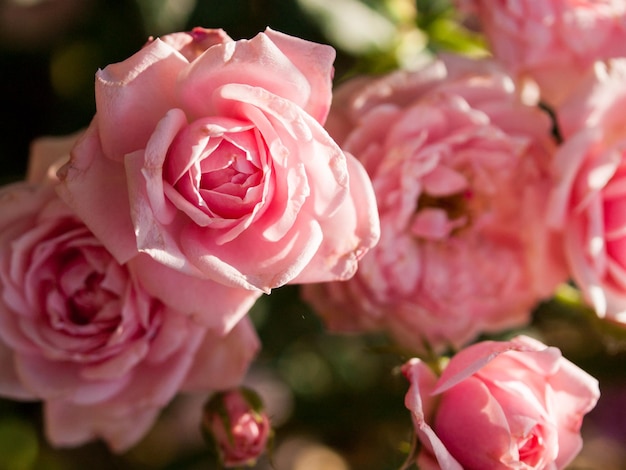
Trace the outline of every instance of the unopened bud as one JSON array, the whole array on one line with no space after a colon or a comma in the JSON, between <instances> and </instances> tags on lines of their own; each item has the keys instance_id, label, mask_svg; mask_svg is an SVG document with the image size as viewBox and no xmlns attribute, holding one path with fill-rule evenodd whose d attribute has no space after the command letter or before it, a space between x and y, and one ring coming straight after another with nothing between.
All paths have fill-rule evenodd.
<instances>
[{"instance_id":1,"label":"unopened bud","mask_svg":"<svg viewBox=\"0 0 626 470\"><path fill-rule=\"evenodd\" d=\"M202 424L204 437L215 446L224 467L229 468L247 465L250 466L254 465L257 459L266 449L272 431L269 420L264 410L261 398L253 391L244 387L223 392L218 392L205 404Z\"/></svg>"}]
</instances>

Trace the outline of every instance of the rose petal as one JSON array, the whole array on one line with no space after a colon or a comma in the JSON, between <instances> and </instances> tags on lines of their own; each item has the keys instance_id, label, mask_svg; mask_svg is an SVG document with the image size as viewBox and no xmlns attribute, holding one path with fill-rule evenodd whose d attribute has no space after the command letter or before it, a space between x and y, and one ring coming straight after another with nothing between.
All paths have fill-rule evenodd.
<instances>
[{"instance_id":1,"label":"rose petal","mask_svg":"<svg viewBox=\"0 0 626 470\"><path fill-rule=\"evenodd\" d=\"M226 390L240 384L251 362L260 348L260 343L253 326L249 318L244 316L238 324L234 326L227 336L220 337L212 333L208 332L199 348L196 352L194 362L187 375L182 389L186 391L219 390Z\"/></svg>"},{"instance_id":2,"label":"rose petal","mask_svg":"<svg viewBox=\"0 0 626 470\"><path fill-rule=\"evenodd\" d=\"M2 371L2 380L0 380L0 394L1 396L17 400L32 400L36 398L36 396L25 388L16 372L14 356L13 351L0 340L0 371Z\"/></svg>"},{"instance_id":3,"label":"rose petal","mask_svg":"<svg viewBox=\"0 0 626 470\"><path fill-rule=\"evenodd\" d=\"M129 267L141 281L142 286L150 293L183 314L192 316L198 323L222 333L227 333L249 310L262 293L259 289L247 289L229 286L209 279L203 279L187 275L170 268L154 260L146 254L141 254L129 262Z\"/></svg>"},{"instance_id":4,"label":"rose petal","mask_svg":"<svg viewBox=\"0 0 626 470\"><path fill-rule=\"evenodd\" d=\"M432 393L440 394L455 386L477 372L499 355L508 351L514 350L519 347L510 342L483 341L469 346L465 348L455 355L455 360L448 365L437 382L437 386Z\"/></svg>"},{"instance_id":5,"label":"rose petal","mask_svg":"<svg viewBox=\"0 0 626 470\"><path fill-rule=\"evenodd\" d=\"M102 155L119 162L125 155L144 148L158 121L169 109L177 107L175 84L180 73L189 63L177 50L157 38L129 58L122 62L108 66L96 74L96 86L95 90L97 114L92 125L97 127L102 146Z\"/></svg>"},{"instance_id":6,"label":"rose petal","mask_svg":"<svg viewBox=\"0 0 626 470\"><path fill-rule=\"evenodd\" d=\"M349 183L349 196L332 216L321 220L321 225L324 236L322 243L313 259L299 275L291 282L296 283L323 282L351 279L357 269L358 263L366 252L378 243L380 236L380 223L376 206L376 198L371 185L370 179L362 165L350 154L346 154L347 169L350 176Z\"/></svg>"},{"instance_id":7,"label":"rose petal","mask_svg":"<svg viewBox=\"0 0 626 470\"><path fill-rule=\"evenodd\" d=\"M120 410L113 406L104 406L100 404L92 406L78 406L70 403L58 401L47 401L44 406L45 429L46 437L54 446L65 447L75 447L100 437L105 440L113 452L120 453L134 446L148 431L154 423L160 410L153 408L144 409L138 408L132 408L128 410Z\"/></svg>"},{"instance_id":8,"label":"rose petal","mask_svg":"<svg viewBox=\"0 0 626 470\"><path fill-rule=\"evenodd\" d=\"M28 167L26 180L33 183L56 182L56 170L68 161L70 157L70 150L82 134L82 130L69 135L57 137L41 137L36 139L32 142L30 147Z\"/></svg>"},{"instance_id":9,"label":"rose petal","mask_svg":"<svg viewBox=\"0 0 626 470\"><path fill-rule=\"evenodd\" d=\"M180 52L190 63L209 48L215 45L233 41L227 33L221 29L210 29L199 27L195 27L191 31L185 32L171 33L158 38Z\"/></svg>"},{"instance_id":10,"label":"rose petal","mask_svg":"<svg viewBox=\"0 0 626 470\"><path fill-rule=\"evenodd\" d=\"M137 247L130 212L125 174L120 169L120 164L111 161L102 155L100 141L95 126L90 126L74 148L71 160L59 170L60 185L56 188L59 195L75 212L121 265L137 254ZM107 218L101 215L107 213Z\"/></svg>"},{"instance_id":11,"label":"rose petal","mask_svg":"<svg viewBox=\"0 0 626 470\"><path fill-rule=\"evenodd\" d=\"M331 47L313 43L267 30L266 33L260 33L250 40L242 40L213 47L192 63L182 76L179 86L180 98L185 109L189 110L193 118L214 114L209 100L197 100L199 96L212 96L215 90L225 84L238 83L261 88L296 104L309 113L321 123L325 119L330 103L330 94L334 51Z\"/></svg>"},{"instance_id":12,"label":"rose petal","mask_svg":"<svg viewBox=\"0 0 626 470\"><path fill-rule=\"evenodd\" d=\"M335 58L335 52L332 47L325 45L311 42L303 43L299 38L266 28L265 33L296 66L309 82L311 91L308 101L302 108L321 124L325 122L331 104L333 69L332 64Z\"/></svg>"},{"instance_id":13,"label":"rose petal","mask_svg":"<svg viewBox=\"0 0 626 470\"><path fill-rule=\"evenodd\" d=\"M429 397L436 380L436 376L424 363L417 359L412 359L402 367L403 374L409 380L410 386L405 398L405 406L411 411L413 423L420 439L435 456L439 465L442 470L461 470L463 468L451 454L427 421L432 419L433 404ZM426 403L422 402L425 397Z\"/></svg>"},{"instance_id":14,"label":"rose petal","mask_svg":"<svg viewBox=\"0 0 626 470\"><path fill-rule=\"evenodd\" d=\"M449 451L468 468L482 468L505 469L519 460L518 450L513 441L505 412L486 387L484 383L473 377L468 377L454 387L450 388L443 393L435 421L434 428L436 433Z\"/></svg>"},{"instance_id":15,"label":"rose petal","mask_svg":"<svg viewBox=\"0 0 626 470\"><path fill-rule=\"evenodd\" d=\"M16 367L18 375L23 384L40 398L46 400L54 400L62 397L66 400L70 400L78 404L91 404L101 402L112 397L128 384L132 376L121 377L114 380L91 382L85 380L80 373L80 365L60 361L56 362L34 356L18 355L16 359Z\"/></svg>"},{"instance_id":16,"label":"rose petal","mask_svg":"<svg viewBox=\"0 0 626 470\"><path fill-rule=\"evenodd\" d=\"M231 242L220 245L206 236L201 228L194 226L187 226L181 235L181 246L187 259L193 260L195 266L207 276L224 283L249 289L258 289L268 293L271 289L285 284L293 279L311 262L323 240L323 234L318 221L310 221L302 220L299 225L293 228L281 239L281 243L266 239L251 227ZM255 247L254 251L249 250L250 245Z\"/></svg>"}]
</instances>

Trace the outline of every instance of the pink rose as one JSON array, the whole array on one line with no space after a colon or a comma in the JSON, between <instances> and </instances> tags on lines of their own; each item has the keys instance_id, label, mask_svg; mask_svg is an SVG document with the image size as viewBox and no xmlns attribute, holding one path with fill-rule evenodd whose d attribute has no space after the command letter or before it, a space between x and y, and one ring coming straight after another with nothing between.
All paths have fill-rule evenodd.
<instances>
[{"instance_id":1,"label":"pink rose","mask_svg":"<svg viewBox=\"0 0 626 470\"><path fill-rule=\"evenodd\" d=\"M403 373L411 384L405 399L405 406L411 411L417 437L423 448L418 457L419 469L465 470L502 469L561 469L574 459L582 447L580 432L583 416L594 407L600 395L597 381L562 356L559 350L525 336L519 336L508 342L479 342L454 355L439 378L426 364L418 359L412 359L403 366Z\"/></svg>"},{"instance_id":2,"label":"pink rose","mask_svg":"<svg viewBox=\"0 0 626 470\"><path fill-rule=\"evenodd\" d=\"M138 441L148 430L161 409L181 390L212 390L232 387L238 384L259 346L254 330L246 318L234 325L250 306L249 290L240 297L232 295L229 303L219 297L223 285L193 284L201 280L190 278L189 289L205 287L206 292L195 294L195 300L204 299L204 311L180 311L160 300L150 292L170 279L174 285L182 285L181 273L175 272L169 276L162 270L151 270L151 259L141 254L121 266L101 243L55 194L53 180L43 164L31 165L30 177L40 183L17 183L0 189L0 395L12 399L43 400L47 436L54 445L77 445L96 438L103 438L114 451L123 451ZM33 158L51 162L64 155L64 141L37 141L33 148ZM226 314L210 303L211 292L215 292L218 306L226 307ZM187 308L192 300L181 298L181 304ZM148 290L139 277L152 284ZM163 285L162 289L171 290L172 286Z\"/></svg>"},{"instance_id":3,"label":"pink rose","mask_svg":"<svg viewBox=\"0 0 626 470\"><path fill-rule=\"evenodd\" d=\"M626 104L626 60L621 59L596 67L594 78L578 91L567 104L557 109L557 116L565 139L555 156L555 171L560 179L551 197L550 220L553 226L563 234L565 251L571 275L599 316L626 324L626 192L623 188L626 180L626 119L623 111Z\"/></svg>"},{"instance_id":4,"label":"pink rose","mask_svg":"<svg viewBox=\"0 0 626 470\"><path fill-rule=\"evenodd\" d=\"M246 314L261 294L259 291L253 291L238 287L229 286L207 279L201 279L169 268L144 254L138 255L126 261L147 292L180 312L194 316L196 320L213 329L226 333ZM70 158L70 151L76 142L83 138L84 130L71 135L59 137L41 137L32 142L29 159L27 180L32 183L54 185L58 191L59 183L56 173ZM108 236L115 237L114 232L106 232ZM12 209L20 209L13 205Z\"/></svg>"},{"instance_id":5,"label":"pink rose","mask_svg":"<svg viewBox=\"0 0 626 470\"><path fill-rule=\"evenodd\" d=\"M496 58L504 63L513 73L527 75L535 79L541 85L543 98L552 104L560 103L595 61L626 55L626 2L622 0L551 0L539 3L534 0L525 0L513 2L502 0L456 0L460 7L475 14Z\"/></svg>"},{"instance_id":6,"label":"pink rose","mask_svg":"<svg viewBox=\"0 0 626 470\"><path fill-rule=\"evenodd\" d=\"M332 136L336 127L338 142L363 163L373 182L379 209L382 231L379 244L365 255L354 278L346 282L304 286L303 295L325 319L331 329L342 331L385 328L401 343L413 349L424 342L436 349L465 344L480 332L493 331L525 324L535 303L550 296L557 284L566 278L563 263L545 220L545 202L552 184L549 168L554 148L550 120L538 107L521 102L530 98L491 62L473 61L448 56L416 72L398 72L378 79L360 80L336 91L338 109L332 109L328 125Z\"/></svg>"},{"instance_id":7,"label":"pink rose","mask_svg":"<svg viewBox=\"0 0 626 470\"><path fill-rule=\"evenodd\" d=\"M217 394L206 404L203 422L203 429L216 446L222 463L227 468L253 465L256 460L266 449L271 432L271 426L267 415L264 411L259 397L253 391L246 389L235 389Z\"/></svg>"},{"instance_id":8,"label":"pink rose","mask_svg":"<svg viewBox=\"0 0 626 470\"><path fill-rule=\"evenodd\" d=\"M163 265L196 277L248 289L266 291L289 282L306 282L349 278L355 271L359 257L378 239L378 222L371 184L357 161L344 154L323 128L331 98L333 48L285 35L269 29L250 40L233 41L222 31L197 28L189 33L178 33L153 40L133 56L96 73L96 115L81 141L73 148L71 161L61 172L63 198L122 264L142 251Z\"/></svg>"}]
</instances>

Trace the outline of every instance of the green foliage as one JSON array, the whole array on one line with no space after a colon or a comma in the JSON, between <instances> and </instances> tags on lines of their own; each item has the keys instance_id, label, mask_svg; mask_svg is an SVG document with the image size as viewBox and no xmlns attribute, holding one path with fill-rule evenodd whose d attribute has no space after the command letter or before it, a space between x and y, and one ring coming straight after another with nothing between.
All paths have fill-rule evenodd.
<instances>
[{"instance_id":1,"label":"green foliage","mask_svg":"<svg viewBox=\"0 0 626 470\"><path fill-rule=\"evenodd\" d=\"M486 44L481 34L470 30L462 24L460 15L452 6L448 0L416 0L418 14L416 22L418 28L426 33L429 40L429 48L435 51L448 51L470 55L479 56L487 54Z\"/></svg>"},{"instance_id":2,"label":"green foliage","mask_svg":"<svg viewBox=\"0 0 626 470\"><path fill-rule=\"evenodd\" d=\"M28 470L33 469L39 453L39 444L36 432L32 423L16 417L7 416L0 419L0 470Z\"/></svg>"}]
</instances>

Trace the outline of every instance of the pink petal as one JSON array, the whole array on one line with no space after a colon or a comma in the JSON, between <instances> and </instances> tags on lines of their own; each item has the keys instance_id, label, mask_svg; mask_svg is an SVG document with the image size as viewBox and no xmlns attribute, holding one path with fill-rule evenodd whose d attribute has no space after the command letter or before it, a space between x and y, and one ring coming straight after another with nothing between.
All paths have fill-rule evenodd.
<instances>
[{"instance_id":1,"label":"pink petal","mask_svg":"<svg viewBox=\"0 0 626 470\"><path fill-rule=\"evenodd\" d=\"M180 72L188 65L188 61L176 50L157 38L125 61L110 65L97 73L95 90L97 114L96 119L99 134L102 140L103 154L110 159L121 161L125 155L144 148L158 122L169 109L177 107L175 85Z\"/></svg>"},{"instance_id":2,"label":"pink petal","mask_svg":"<svg viewBox=\"0 0 626 470\"><path fill-rule=\"evenodd\" d=\"M249 40L241 40L214 46L196 60L185 73L179 86L180 96L185 109L195 118L213 114L210 101L203 97L210 97L221 86L232 83L236 83L259 87L296 104L309 113L321 123L325 118L329 107L334 50L330 47L282 35L269 30L269 34L261 33Z\"/></svg>"},{"instance_id":3,"label":"pink petal","mask_svg":"<svg viewBox=\"0 0 626 470\"><path fill-rule=\"evenodd\" d=\"M26 389L20 380L16 372L13 351L0 340L0 394L1 396L17 400L25 400L38 398L33 393Z\"/></svg>"},{"instance_id":4,"label":"pink petal","mask_svg":"<svg viewBox=\"0 0 626 470\"><path fill-rule=\"evenodd\" d=\"M332 47L311 42L304 42L299 38L266 28L265 33L296 66L310 83L310 94L308 102L302 108L323 126L328 114L332 97L332 80L334 71L332 65L335 58L335 52Z\"/></svg>"},{"instance_id":5,"label":"pink petal","mask_svg":"<svg viewBox=\"0 0 626 470\"><path fill-rule=\"evenodd\" d=\"M52 181L56 181L56 170L69 160L71 149L83 132L82 130L70 135L58 137L41 137L36 139L31 143L29 157L27 177L27 181L35 183L40 183L47 180Z\"/></svg>"},{"instance_id":6,"label":"pink petal","mask_svg":"<svg viewBox=\"0 0 626 470\"><path fill-rule=\"evenodd\" d=\"M15 230L16 224L34 224L36 215L41 209L54 195L50 188L42 188L34 184L23 182L17 182L0 187L0 246L7 246L11 241L23 232ZM32 217L26 220L25 214L32 214Z\"/></svg>"},{"instance_id":7,"label":"pink petal","mask_svg":"<svg viewBox=\"0 0 626 470\"><path fill-rule=\"evenodd\" d=\"M149 346L146 341L136 341L125 346L124 349L114 356L98 364L90 365L83 368L80 375L87 381L98 381L123 379L126 374L131 374L134 367L141 367L141 363L144 359L148 351Z\"/></svg>"},{"instance_id":8,"label":"pink petal","mask_svg":"<svg viewBox=\"0 0 626 470\"><path fill-rule=\"evenodd\" d=\"M421 238L432 240L445 240L456 228L461 227L466 224L466 217L461 217L454 220L449 220L448 215L445 210L432 208L427 208L419 211L415 217L411 229L411 233Z\"/></svg>"},{"instance_id":9,"label":"pink petal","mask_svg":"<svg viewBox=\"0 0 626 470\"><path fill-rule=\"evenodd\" d=\"M164 193L164 167L170 146L177 135L187 124L186 115L179 109L170 109L158 123L146 146L145 151L139 151L126 156L125 161L128 177L129 193L133 214L142 210L142 206L146 206L154 216L160 224L169 224L174 218L175 210L165 198ZM135 215L134 220L138 240L142 239L142 234L145 229L140 223L145 221Z\"/></svg>"},{"instance_id":10,"label":"pink petal","mask_svg":"<svg viewBox=\"0 0 626 470\"><path fill-rule=\"evenodd\" d=\"M380 236L380 225L375 195L369 177L361 164L351 154L346 154L347 169L349 176L349 196L343 202L338 211L331 216L320 221L324 238L321 245L313 258L303 271L291 282L295 283L324 282L348 279L353 276L357 269L358 261L373 247L378 243Z\"/></svg>"},{"instance_id":11,"label":"pink petal","mask_svg":"<svg viewBox=\"0 0 626 470\"><path fill-rule=\"evenodd\" d=\"M136 252L146 253L155 260L164 265L188 275L202 277L202 273L187 259L179 247L178 236L184 225L187 221L185 215L174 210L170 201L163 197L163 193L159 194L158 190L162 185L162 180L144 171L143 162L143 152L139 151L126 157L126 167L129 183L128 187L132 208L132 223L134 227ZM150 196L154 199L155 207L151 206ZM149 189L148 183L153 184ZM144 178L145 173L149 178Z\"/></svg>"},{"instance_id":12,"label":"pink petal","mask_svg":"<svg viewBox=\"0 0 626 470\"><path fill-rule=\"evenodd\" d=\"M206 276L220 282L249 289L259 289L267 293L273 288L283 285L295 278L311 261L323 241L323 234L318 222L311 220L301 220L278 242L266 239L252 227L231 242L220 245L204 234L205 230L195 226L187 226L181 235L181 247L187 259L192 260L195 266Z\"/></svg>"},{"instance_id":13,"label":"pink petal","mask_svg":"<svg viewBox=\"0 0 626 470\"><path fill-rule=\"evenodd\" d=\"M47 438L55 447L74 447L88 442L97 438L102 438L109 446L113 452L120 453L134 446L149 430L153 425L160 410L156 408L132 408L125 410L112 406L95 405L91 406L80 406L61 401L49 401L44 404L45 431Z\"/></svg>"},{"instance_id":14,"label":"pink petal","mask_svg":"<svg viewBox=\"0 0 626 470\"><path fill-rule=\"evenodd\" d=\"M103 156L96 127L92 123L73 150L71 160L58 172L61 183L56 190L66 204L70 206L121 265L137 254L137 248L130 213L125 173L123 165L109 160Z\"/></svg>"},{"instance_id":15,"label":"pink petal","mask_svg":"<svg viewBox=\"0 0 626 470\"><path fill-rule=\"evenodd\" d=\"M261 290L228 286L211 280L190 276L168 267L154 260L145 254L141 254L129 262L129 268L137 277L142 285L149 293L183 314L191 316L194 320L200 324L224 333L228 332L249 310L261 294Z\"/></svg>"},{"instance_id":16,"label":"pink petal","mask_svg":"<svg viewBox=\"0 0 626 470\"><path fill-rule=\"evenodd\" d=\"M609 292L603 285L601 277L605 273L597 271L589 260L587 253L585 253L579 248L586 245L586 234L584 233L585 225L582 220L576 219L570 222L564 235L564 239L568 263L572 276L582 288L587 301L591 303L597 315L602 318L611 312L608 308L608 298Z\"/></svg>"},{"instance_id":17,"label":"pink petal","mask_svg":"<svg viewBox=\"0 0 626 470\"><path fill-rule=\"evenodd\" d=\"M520 460L513 441L505 413L500 405L491 394L483 382L473 377L469 377L462 382L444 392L438 409L434 429L451 454L469 468L494 469L505 470L512 467L508 465Z\"/></svg>"},{"instance_id":18,"label":"pink petal","mask_svg":"<svg viewBox=\"0 0 626 470\"><path fill-rule=\"evenodd\" d=\"M226 336L220 337L210 332L207 333L202 344L196 353L194 362L184 382L183 389L187 391L225 390L236 386L240 384L251 362L260 348L260 343L249 317L244 317Z\"/></svg>"},{"instance_id":19,"label":"pink petal","mask_svg":"<svg viewBox=\"0 0 626 470\"><path fill-rule=\"evenodd\" d=\"M116 395L110 399L110 403L127 408L137 407L146 408L162 407L166 405L180 390L192 365L206 329L201 326L193 328L193 322L187 319L188 323L187 329L177 329L178 334L183 335L180 346L164 358L157 349L165 339L172 338L172 332L163 327L151 346L154 350L153 355L136 367L127 386ZM180 315L175 312L169 312L173 315ZM160 335L164 336L161 340Z\"/></svg>"},{"instance_id":20,"label":"pink petal","mask_svg":"<svg viewBox=\"0 0 626 470\"><path fill-rule=\"evenodd\" d=\"M565 468L579 452L582 445L582 440L580 433L583 415L594 408L600 396L598 381L583 370L566 360L561 360L558 372L550 378L550 388L553 393L548 404L548 412L557 419L558 433L558 447L559 451L556 463L558 468Z\"/></svg>"},{"instance_id":21,"label":"pink petal","mask_svg":"<svg viewBox=\"0 0 626 470\"><path fill-rule=\"evenodd\" d=\"M515 350L519 347L510 342L483 341L469 346L458 352L450 362L443 372L433 393L440 394L448 390L477 372L500 354L511 350Z\"/></svg>"},{"instance_id":22,"label":"pink petal","mask_svg":"<svg viewBox=\"0 0 626 470\"><path fill-rule=\"evenodd\" d=\"M563 361L562 353L558 348L550 347L531 337L524 335L519 335L511 339L511 343L517 347L509 353L510 357L521 363L527 368L543 376L547 376L553 374L560 368Z\"/></svg>"},{"instance_id":23,"label":"pink petal","mask_svg":"<svg viewBox=\"0 0 626 470\"><path fill-rule=\"evenodd\" d=\"M427 421L427 419L432 419L433 407L431 396L436 377L426 364L417 359L412 359L401 368L403 373L410 383L409 389L405 397L405 406L410 409L415 430L420 440L436 458L441 470L462 470L462 467L451 454Z\"/></svg>"},{"instance_id":24,"label":"pink petal","mask_svg":"<svg viewBox=\"0 0 626 470\"><path fill-rule=\"evenodd\" d=\"M547 220L550 226L557 229L563 229L569 212L577 201L573 201L573 187L576 178L589 154L590 150L601 136L598 131L589 130L578 134L565 142L556 152L554 158L554 173L559 176L559 180L556 185L548 201Z\"/></svg>"},{"instance_id":25,"label":"pink petal","mask_svg":"<svg viewBox=\"0 0 626 470\"><path fill-rule=\"evenodd\" d=\"M45 400L50 399L58 399L69 400L79 404L91 404L101 402L110 398L127 385L130 376L107 381L89 381L80 376L81 366L67 362L54 362L34 356L21 355L16 357L16 369L22 383L37 396Z\"/></svg>"},{"instance_id":26,"label":"pink petal","mask_svg":"<svg viewBox=\"0 0 626 470\"><path fill-rule=\"evenodd\" d=\"M199 27L195 27L191 31L185 32L180 32L168 34L159 38L164 42L180 52L189 62L193 61L207 49L215 45L233 41L223 29L208 29Z\"/></svg>"},{"instance_id":27,"label":"pink petal","mask_svg":"<svg viewBox=\"0 0 626 470\"><path fill-rule=\"evenodd\" d=\"M470 185L465 176L458 172L441 164L428 173L421 179L424 186L424 191L430 195L435 197L448 196L461 192Z\"/></svg>"},{"instance_id":28,"label":"pink petal","mask_svg":"<svg viewBox=\"0 0 626 470\"><path fill-rule=\"evenodd\" d=\"M297 165L304 165L306 172L316 215L322 216L331 214L341 204L347 193L349 181L345 155L322 127L308 115L292 103L263 89L237 84L231 84L220 88L216 107L222 113L237 111L236 117L248 119L258 127L269 148L275 166L293 167ZM246 104L237 107L238 100Z\"/></svg>"}]
</instances>

